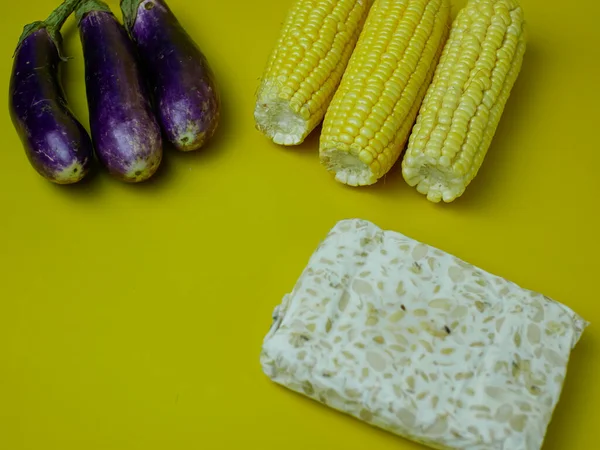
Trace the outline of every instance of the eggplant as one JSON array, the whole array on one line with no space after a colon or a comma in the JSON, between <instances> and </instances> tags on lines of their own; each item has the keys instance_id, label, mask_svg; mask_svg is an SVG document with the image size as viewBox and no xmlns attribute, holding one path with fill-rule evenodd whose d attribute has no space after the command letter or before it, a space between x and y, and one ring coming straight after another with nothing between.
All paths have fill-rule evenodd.
<instances>
[{"instance_id":1,"label":"eggplant","mask_svg":"<svg viewBox=\"0 0 600 450\"><path fill-rule=\"evenodd\" d=\"M83 0L75 10L84 54L86 87L90 119L92 138L98 159L111 175L126 182L139 182L149 179L159 168L163 156L161 130L154 113L148 88L145 83L138 62L134 46L125 30L105 3L98 0Z\"/></svg>"},{"instance_id":2,"label":"eggplant","mask_svg":"<svg viewBox=\"0 0 600 450\"><path fill-rule=\"evenodd\" d=\"M124 23L136 45L143 68L148 77L161 127L166 139L177 149L183 151L199 150L214 134L218 126L220 115L220 98L214 75L205 56L198 46L184 29L164 0L120 0Z\"/></svg>"},{"instance_id":3,"label":"eggplant","mask_svg":"<svg viewBox=\"0 0 600 450\"><path fill-rule=\"evenodd\" d=\"M59 31L80 0L67 0L51 13L45 21L38 21L25 26L15 52L9 90L9 109L12 122L21 141L28 159L33 168L46 179L57 184L73 184L83 179L89 171L93 161L93 145L87 132L71 111L62 86L60 74L61 62L66 59L62 56L62 37Z\"/></svg>"}]
</instances>

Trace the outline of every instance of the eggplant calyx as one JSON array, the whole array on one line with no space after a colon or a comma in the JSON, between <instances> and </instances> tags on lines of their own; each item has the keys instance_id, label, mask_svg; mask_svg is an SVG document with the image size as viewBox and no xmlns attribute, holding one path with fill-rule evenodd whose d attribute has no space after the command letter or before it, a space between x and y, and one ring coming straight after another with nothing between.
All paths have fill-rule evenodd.
<instances>
[{"instance_id":1,"label":"eggplant calyx","mask_svg":"<svg viewBox=\"0 0 600 450\"><path fill-rule=\"evenodd\" d=\"M45 28L45 23L42 21L38 21L31 23L24 26L23 31L19 39L17 47L15 50L15 54L20 47L22 43L28 36L37 31L40 29Z\"/></svg>"},{"instance_id":2,"label":"eggplant calyx","mask_svg":"<svg viewBox=\"0 0 600 450\"><path fill-rule=\"evenodd\" d=\"M75 15L77 23L80 24L83 19L88 13L96 11L104 12L108 13L112 15L113 14L109 6L104 2L100 0L81 0L75 11Z\"/></svg>"},{"instance_id":3,"label":"eggplant calyx","mask_svg":"<svg viewBox=\"0 0 600 450\"><path fill-rule=\"evenodd\" d=\"M123 20L126 27L129 32L131 31L134 25L135 21L137 17L138 9L140 5L143 0L121 0L120 4L123 16Z\"/></svg>"},{"instance_id":4,"label":"eggplant calyx","mask_svg":"<svg viewBox=\"0 0 600 450\"><path fill-rule=\"evenodd\" d=\"M26 38L40 29L46 29L50 37L54 42L58 50L61 59L66 60L67 58L63 57L61 53L62 41L62 37L60 33L61 28L82 0L66 0L50 14L46 20L33 22L25 26L19 40L13 56L19 49Z\"/></svg>"}]
</instances>

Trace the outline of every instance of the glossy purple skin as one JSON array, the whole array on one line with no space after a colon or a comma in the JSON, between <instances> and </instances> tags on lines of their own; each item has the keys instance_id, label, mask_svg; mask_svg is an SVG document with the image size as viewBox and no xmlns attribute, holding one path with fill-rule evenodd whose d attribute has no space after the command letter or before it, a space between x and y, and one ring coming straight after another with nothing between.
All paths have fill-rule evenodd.
<instances>
[{"instance_id":1,"label":"glossy purple skin","mask_svg":"<svg viewBox=\"0 0 600 450\"><path fill-rule=\"evenodd\" d=\"M205 57L197 45L182 27L176 17L163 0L143 0L138 7L136 19L130 33L137 46L144 70L148 74L154 97L160 122L165 136L179 150L190 151L199 149L212 137L218 125L220 112L220 101L213 73Z\"/></svg>"},{"instance_id":2,"label":"glossy purple skin","mask_svg":"<svg viewBox=\"0 0 600 450\"><path fill-rule=\"evenodd\" d=\"M80 35L84 52L87 96L90 115L90 125L94 144L98 158L111 174L124 181L131 182L143 181L151 177L157 170L162 160L162 140L160 128L152 109L150 98L136 58L134 45L129 38L125 29L116 19L112 13L101 11L93 11L85 14L79 23Z\"/></svg>"},{"instance_id":3,"label":"glossy purple skin","mask_svg":"<svg viewBox=\"0 0 600 450\"><path fill-rule=\"evenodd\" d=\"M10 84L9 103L10 115L31 164L41 176L58 184L70 184L80 181L88 172L93 159L93 148L90 138L85 129L72 113L66 100L60 80L60 66L61 60L57 46L44 27L27 36L16 51Z\"/></svg>"}]
</instances>

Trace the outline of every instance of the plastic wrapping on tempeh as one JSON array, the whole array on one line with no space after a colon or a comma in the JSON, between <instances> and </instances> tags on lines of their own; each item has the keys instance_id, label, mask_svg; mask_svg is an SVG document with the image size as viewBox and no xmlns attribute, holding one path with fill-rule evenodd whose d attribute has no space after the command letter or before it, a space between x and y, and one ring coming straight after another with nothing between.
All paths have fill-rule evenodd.
<instances>
[{"instance_id":1,"label":"plastic wrapping on tempeh","mask_svg":"<svg viewBox=\"0 0 600 450\"><path fill-rule=\"evenodd\" d=\"M588 324L569 308L546 297L486 272L444 252L394 232L384 231L368 221L354 219L339 222L316 250L293 290L275 310L273 325L263 343L261 362L264 371L273 381L380 428L437 449L491 450L501 448L516 450L539 450L562 389L571 350Z\"/></svg>"}]
</instances>

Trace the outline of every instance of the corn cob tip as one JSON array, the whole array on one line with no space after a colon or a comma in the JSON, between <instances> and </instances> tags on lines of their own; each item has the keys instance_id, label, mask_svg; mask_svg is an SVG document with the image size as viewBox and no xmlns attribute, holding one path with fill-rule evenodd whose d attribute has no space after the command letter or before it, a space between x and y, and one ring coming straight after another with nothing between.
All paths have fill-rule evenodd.
<instances>
[{"instance_id":1,"label":"corn cob tip","mask_svg":"<svg viewBox=\"0 0 600 450\"><path fill-rule=\"evenodd\" d=\"M275 143L279 145L291 146L301 144L310 132L309 122L303 118L291 108L289 102L275 97L276 98L260 99L256 103L254 114L256 124L256 128Z\"/></svg>"},{"instance_id":2,"label":"corn cob tip","mask_svg":"<svg viewBox=\"0 0 600 450\"><path fill-rule=\"evenodd\" d=\"M450 166L447 170L434 161L427 161L426 155L418 155L414 157L406 158L402 165L402 173L403 177L409 186L415 187L419 193L426 195L428 200L434 203L438 203L443 200L446 203L450 203L463 194L466 186L464 177L459 175Z\"/></svg>"},{"instance_id":3,"label":"corn cob tip","mask_svg":"<svg viewBox=\"0 0 600 450\"><path fill-rule=\"evenodd\" d=\"M361 160L360 156L352 154L348 149L333 147L334 148L323 149L320 154L321 164L331 173L335 175L335 180L343 184L351 186L362 186L371 185L377 182L378 178L376 174L372 171L370 166Z\"/></svg>"},{"instance_id":4,"label":"corn cob tip","mask_svg":"<svg viewBox=\"0 0 600 450\"><path fill-rule=\"evenodd\" d=\"M469 0L464 8L460 10L454 22L440 61L419 112L402 164L402 171L405 181L427 197L429 201L450 203L462 195L479 171L497 128L505 106L521 68L526 45L527 36L522 9L517 0Z\"/></svg>"},{"instance_id":5,"label":"corn cob tip","mask_svg":"<svg viewBox=\"0 0 600 450\"><path fill-rule=\"evenodd\" d=\"M290 146L301 144L312 131L321 123L353 51L373 0L294 0L280 33L279 39L269 58L258 90L255 111L256 128L277 144Z\"/></svg>"},{"instance_id":6,"label":"corn cob tip","mask_svg":"<svg viewBox=\"0 0 600 450\"><path fill-rule=\"evenodd\" d=\"M320 142L321 162L329 172L334 173L337 181L354 186L370 185L375 183L390 171L402 153L442 51L450 23L449 0L375 0L345 74L325 116Z\"/></svg>"}]
</instances>

